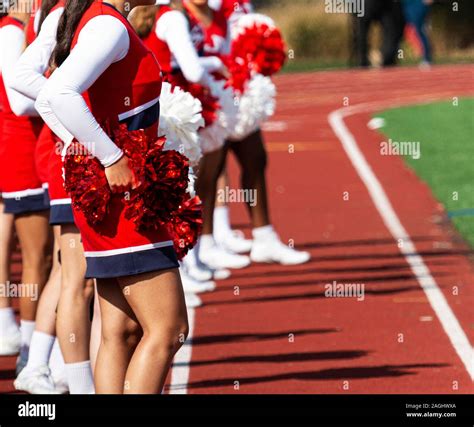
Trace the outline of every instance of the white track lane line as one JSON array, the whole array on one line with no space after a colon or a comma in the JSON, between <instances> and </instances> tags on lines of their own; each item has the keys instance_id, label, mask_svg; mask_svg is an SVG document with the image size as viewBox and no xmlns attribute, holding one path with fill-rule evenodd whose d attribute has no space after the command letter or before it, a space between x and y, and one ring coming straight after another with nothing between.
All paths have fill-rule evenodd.
<instances>
[{"instance_id":1,"label":"white track lane line","mask_svg":"<svg viewBox=\"0 0 474 427\"><path fill-rule=\"evenodd\" d=\"M187 387L189 382L190 364L192 353L192 337L194 332L195 318L195 309L188 309L188 316L189 332L188 337L185 343L177 353L175 356L172 368L169 394L187 394Z\"/></svg>"},{"instance_id":2,"label":"white track lane line","mask_svg":"<svg viewBox=\"0 0 474 427\"><path fill-rule=\"evenodd\" d=\"M360 149L354 137L348 129L344 122L344 118L359 112L374 110L374 104L362 104L357 106L344 108L334 111L328 116L328 120L359 176L365 185L373 202L383 221L395 240L404 243L398 246L423 290L431 306L439 320L450 341L472 379L474 379L474 351L465 333L442 292L424 262L422 257L417 253L415 246L402 224L380 182L377 178Z\"/></svg>"}]
</instances>

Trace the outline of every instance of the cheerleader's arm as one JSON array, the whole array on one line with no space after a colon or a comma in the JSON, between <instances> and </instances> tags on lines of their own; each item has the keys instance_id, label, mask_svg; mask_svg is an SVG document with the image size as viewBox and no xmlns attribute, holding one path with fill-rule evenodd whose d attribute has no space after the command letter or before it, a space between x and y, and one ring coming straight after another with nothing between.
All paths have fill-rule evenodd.
<instances>
[{"instance_id":1,"label":"cheerleader's arm","mask_svg":"<svg viewBox=\"0 0 474 427\"><path fill-rule=\"evenodd\" d=\"M40 93L37 102L37 107L47 124L51 126L53 131L68 145L74 138L83 145L106 167L112 165L123 156L122 152L109 137L96 120L82 96L107 69L110 65L121 60L127 55L130 44L129 36L126 27L117 19L111 16L101 15L90 20L81 31L76 45L62 65L55 71ZM58 129L57 122L62 125ZM69 135L64 133L65 129ZM64 140L63 136L69 138Z\"/></svg>"},{"instance_id":2,"label":"cheerleader's arm","mask_svg":"<svg viewBox=\"0 0 474 427\"><path fill-rule=\"evenodd\" d=\"M7 25L2 30L2 75L9 103L14 114L18 116L37 116L38 114L34 106L34 101L11 88L11 83L14 79L15 75L15 65L22 53L25 40L25 35L23 30L13 25Z\"/></svg>"},{"instance_id":3,"label":"cheerleader's arm","mask_svg":"<svg viewBox=\"0 0 474 427\"><path fill-rule=\"evenodd\" d=\"M159 39L166 42L169 48L180 68L184 76L189 82L207 85L209 81L209 75L206 70L201 64L200 59L192 42L189 30L189 25L184 15L178 11L172 11L165 14L160 18L156 27L156 34Z\"/></svg>"},{"instance_id":4,"label":"cheerleader's arm","mask_svg":"<svg viewBox=\"0 0 474 427\"><path fill-rule=\"evenodd\" d=\"M58 23L64 8L58 8L49 14L44 21L39 34L32 44L28 46L15 65L14 74L15 76L11 83L11 87L17 91L30 98L36 100L40 91L48 79L43 76L49 67L51 55L56 45L56 36Z\"/></svg>"}]
</instances>

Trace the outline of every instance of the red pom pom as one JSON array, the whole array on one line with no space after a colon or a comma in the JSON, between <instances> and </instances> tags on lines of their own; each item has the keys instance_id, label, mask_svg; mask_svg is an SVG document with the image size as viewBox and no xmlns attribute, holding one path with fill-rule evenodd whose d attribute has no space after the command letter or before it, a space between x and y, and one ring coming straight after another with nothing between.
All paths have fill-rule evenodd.
<instances>
[{"instance_id":1,"label":"red pom pom","mask_svg":"<svg viewBox=\"0 0 474 427\"><path fill-rule=\"evenodd\" d=\"M110 199L111 192L106 179L103 167L98 160L89 153L82 145L77 142L73 142L68 148L64 163L65 177L65 189L71 196L74 207L84 213L90 225L93 226L101 222L107 213L107 205Z\"/></svg>"},{"instance_id":2,"label":"red pom pom","mask_svg":"<svg viewBox=\"0 0 474 427\"><path fill-rule=\"evenodd\" d=\"M130 166L141 185L130 193L130 197L125 199L125 217L134 223L137 230L148 230L167 227L172 235L178 257L182 258L195 243L202 225L200 202L198 198L188 200L189 196L187 192L188 182L189 164L186 157L174 150L164 151L165 137L153 140L143 130L128 131L125 125L121 125L114 133L114 140L128 158ZM106 216L111 193L103 167L97 159L85 151L81 144L74 142L68 149L65 159L65 174L66 189L70 194L75 208L81 211L91 226L99 224Z\"/></svg>"},{"instance_id":3,"label":"red pom pom","mask_svg":"<svg viewBox=\"0 0 474 427\"><path fill-rule=\"evenodd\" d=\"M168 228L173 240L175 252L180 260L186 255L189 250L193 248L196 243L202 228L202 208L200 199L197 196L184 202L173 217Z\"/></svg>"},{"instance_id":4,"label":"red pom pom","mask_svg":"<svg viewBox=\"0 0 474 427\"><path fill-rule=\"evenodd\" d=\"M246 83L250 80L251 76L251 69L249 65L243 58L239 57L233 58L235 57L227 56L229 57L222 58L230 74L230 78L228 80L227 85L233 88L235 92L240 94L244 92L245 87Z\"/></svg>"},{"instance_id":5,"label":"red pom pom","mask_svg":"<svg viewBox=\"0 0 474 427\"><path fill-rule=\"evenodd\" d=\"M280 30L274 27L271 27L264 23L256 23L250 27L245 28L243 32L232 42L231 56L237 62L243 64L247 64L250 69L265 76L271 76L281 70L286 60L285 45Z\"/></svg>"}]
</instances>

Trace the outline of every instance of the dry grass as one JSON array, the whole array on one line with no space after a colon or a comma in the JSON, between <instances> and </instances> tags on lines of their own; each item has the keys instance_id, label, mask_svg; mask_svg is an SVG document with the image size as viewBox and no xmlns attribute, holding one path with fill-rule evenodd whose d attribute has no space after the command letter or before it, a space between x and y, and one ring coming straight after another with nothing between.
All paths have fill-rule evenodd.
<instances>
[{"instance_id":1,"label":"dry grass","mask_svg":"<svg viewBox=\"0 0 474 427\"><path fill-rule=\"evenodd\" d=\"M263 5L259 11L272 17L282 30L290 50L290 55L296 61L312 61L316 64L345 63L349 64L352 46L352 31L351 16L342 14L325 14L325 0L272 0L267 6ZM444 6L439 6L433 9L430 34L436 58L446 61L473 61L473 45L472 27L466 19L465 12L449 15L449 10ZM381 41L381 31L377 24L370 35L370 42L372 49L370 57L375 58L379 57L378 51ZM404 42L401 47L404 52L404 60L410 62L416 61L417 56ZM446 19L447 13L450 20Z\"/></svg>"}]
</instances>

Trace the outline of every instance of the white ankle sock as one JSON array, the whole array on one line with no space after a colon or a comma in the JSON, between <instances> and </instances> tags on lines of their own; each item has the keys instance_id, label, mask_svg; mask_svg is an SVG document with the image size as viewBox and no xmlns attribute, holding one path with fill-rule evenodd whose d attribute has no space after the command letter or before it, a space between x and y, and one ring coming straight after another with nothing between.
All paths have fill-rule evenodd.
<instances>
[{"instance_id":1,"label":"white ankle sock","mask_svg":"<svg viewBox=\"0 0 474 427\"><path fill-rule=\"evenodd\" d=\"M18 325L15 319L14 309L10 307L5 308L0 308L0 336L4 334L12 333L18 330Z\"/></svg>"},{"instance_id":2,"label":"white ankle sock","mask_svg":"<svg viewBox=\"0 0 474 427\"><path fill-rule=\"evenodd\" d=\"M28 359L29 348L32 336L34 332L35 326L35 321L31 321L21 320L20 323L21 341L20 358L24 360Z\"/></svg>"},{"instance_id":3,"label":"white ankle sock","mask_svg":"<svg viewBox=\"0 0 474 427\"><path fill-rule=\"evenodd\" d=\"M268 226L258 227L253 229L252 231L252 235L254 239L259 241L266 240L269 238L273 237L275 233L272 225L266 225Z\"/></svg>"},{"instance_id":4,"label":"white ankle sock","mask_svg":"<svg viewBox=\"0 0 474 427\"><path fill-rule=\"evenodd\" d=\"M229 215L230 217L228 206L220 206L214 208L213 218L214 222L214 235L221 235L226 233L230 233L232 231L231 229Z\"/></svg>"},{"instance_id":5,"label":"white ankle sock","mask_svg":"<svg viewBox=\"0 0 474 427\"><path fill-rule=\"evenodd\" d=\"M30 348L28 360L27 365L28 368L34 368L42 366L47 366L54 343L56 337L39 331L34 331L31 340L29 348Z\"/></svg>"},{"instance_id":6,"label":"white ankle sock","mask_svg":"<svg viewBox=\"0 0 474 427\"><path fill-rule=\"evenodd\" d=\"M199 246L200 251L204 251L209 249L215 246L216 244L214 239L212 235L208 234L206 235L201 235L200 239Z\"/></svg>"},{"instance_id":7,"label":"white ankle sock","mask_svg":"<svg viewBox=\"0 0 474 427\"><path fill-rule=\"evenodd\" d=\"M194 247L188 251L187 255L185 256L183 260L183 264L185 267L192 268L196 266L197 262L198 246Z\"/></svg>"},{"instance_id":8,"label":"white ankle sock","mask_svg":"<svg viewBox=\"0 0 474 427\"><path fill-rule=\"evenodd\" d=\"M54 342L53 346L49 360L49 366L51 371L60 372L62 372L65 368L65 364L63 356L60 348L58 339L57 338Z\"/></svg>"},{"instance_id":9,"label":"white ankle sock","mask_svg":"<svg viewBox=\"0 0 474 427\"><path fill-rule=\"evenodd\" d=\"M90 360L76 363L65 364L66 373L70 394L94 394L95 392L91 364Z\"/></svg>"}]
</instances>

